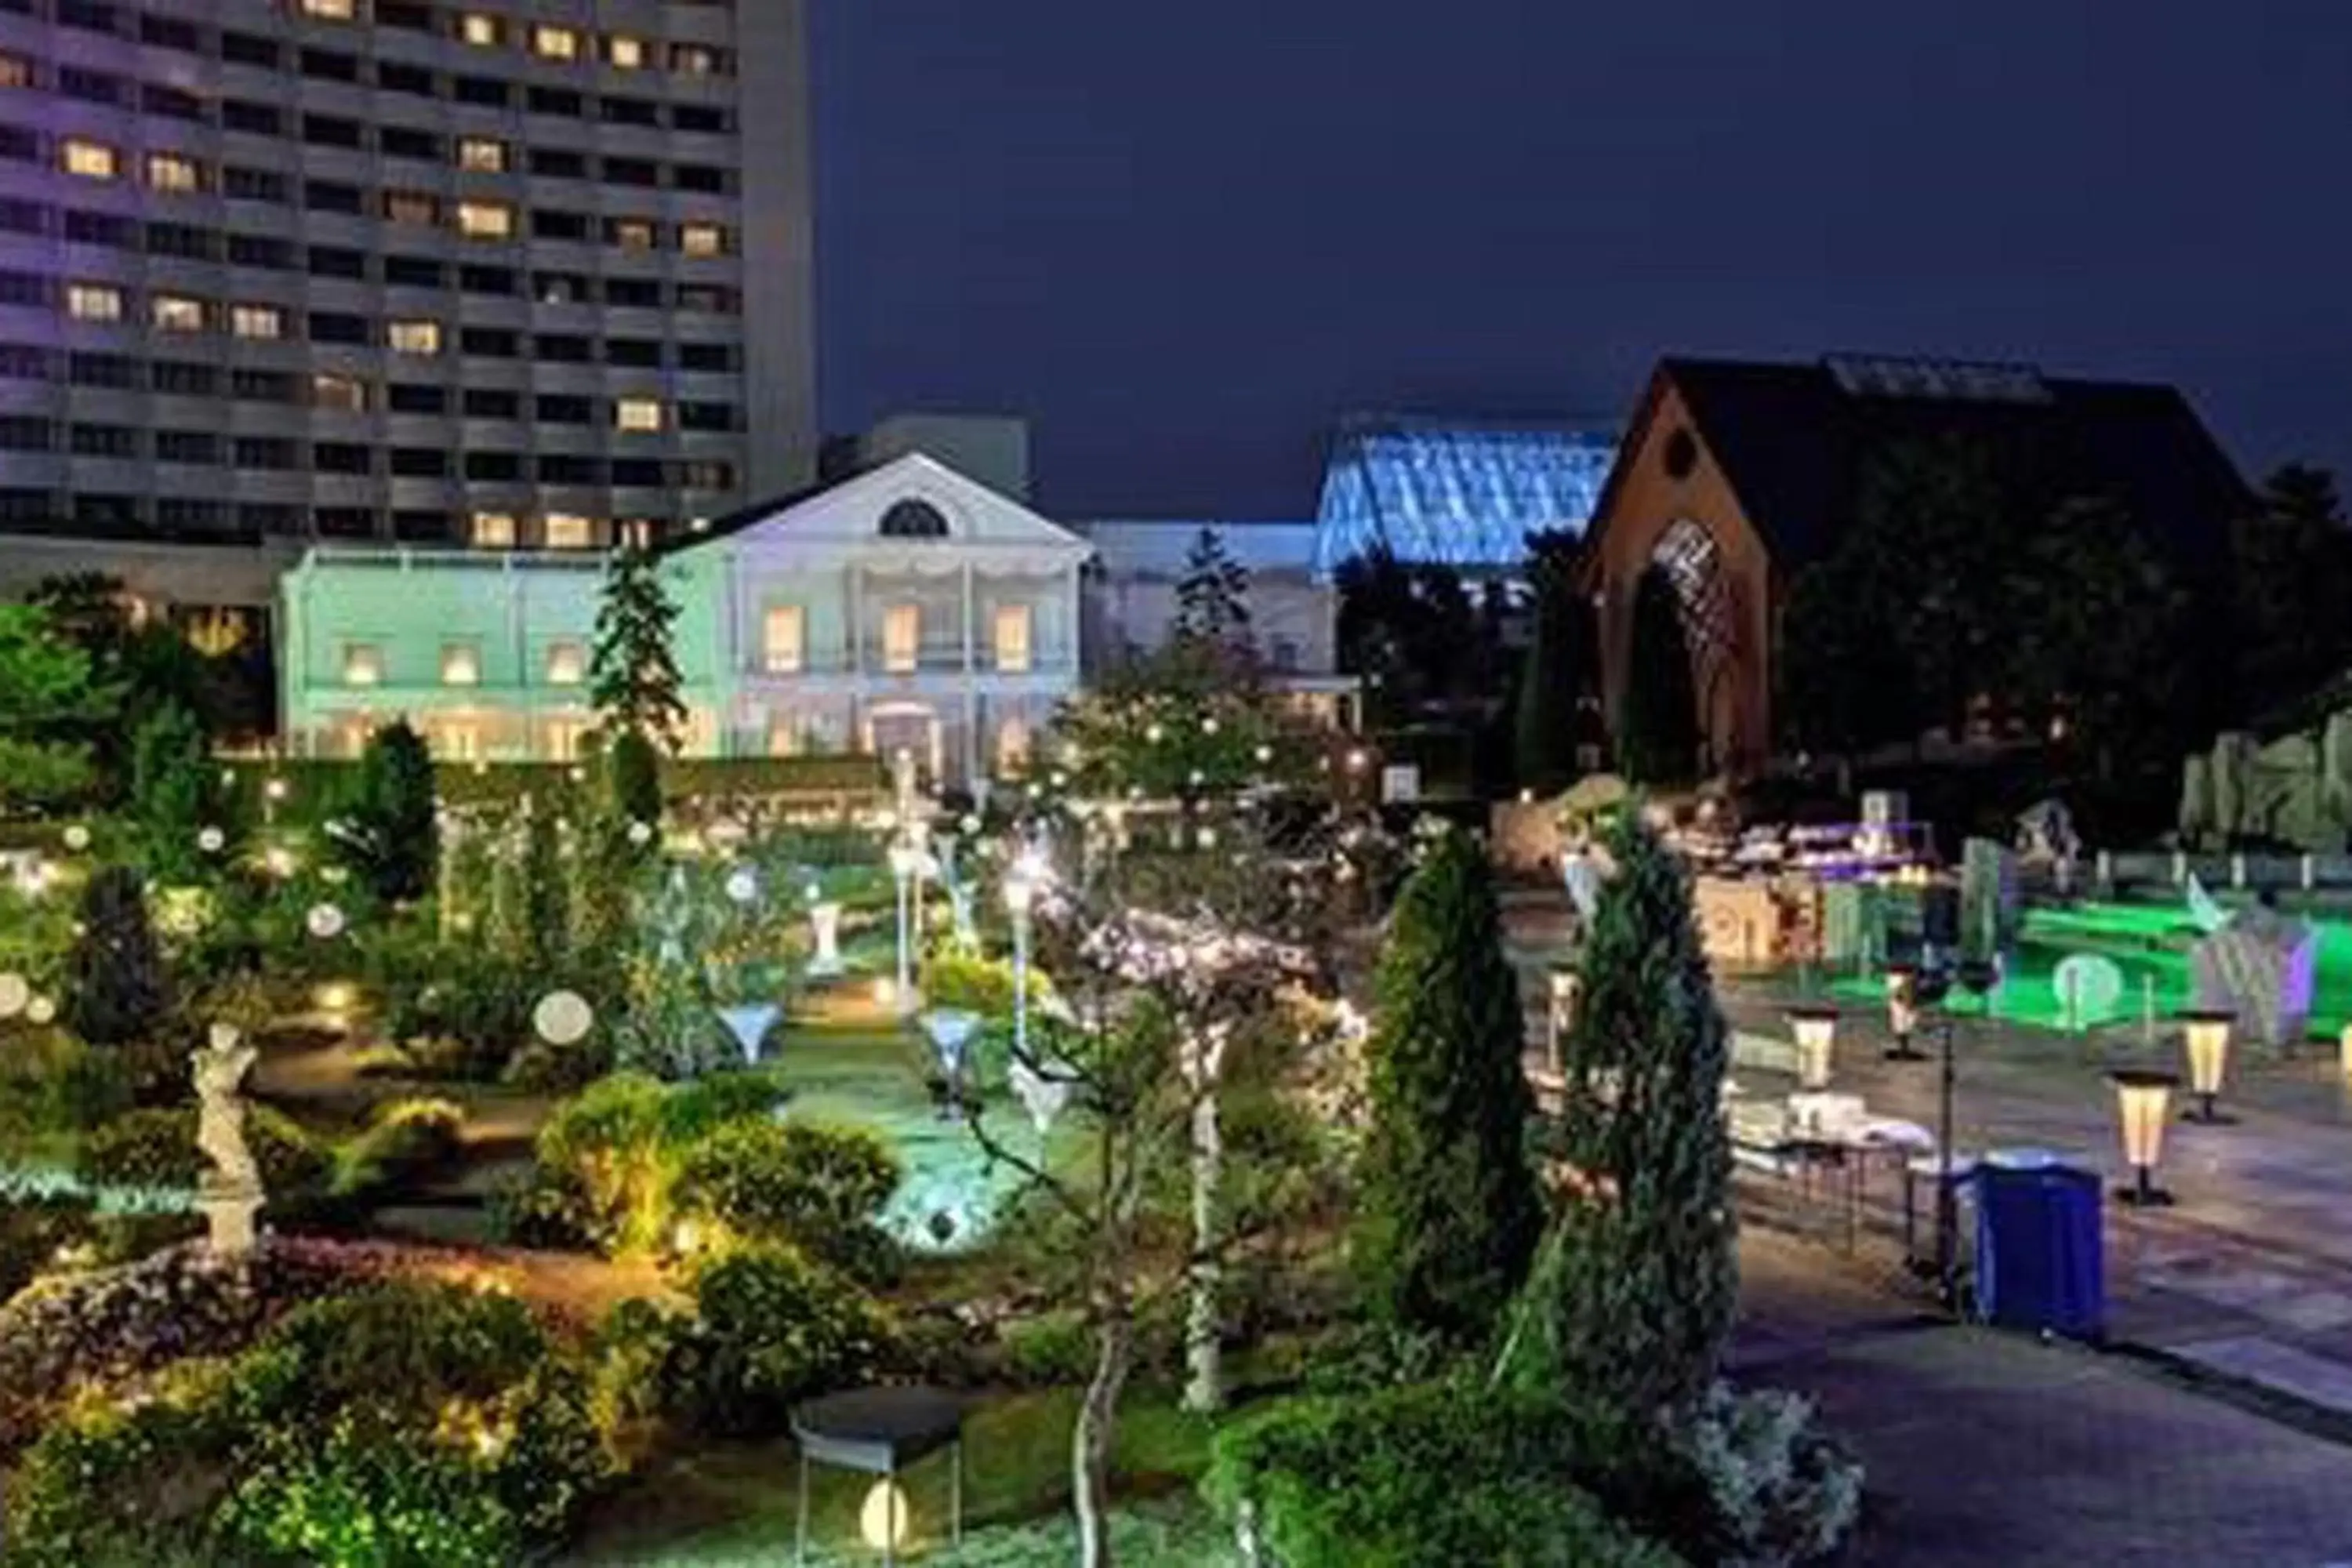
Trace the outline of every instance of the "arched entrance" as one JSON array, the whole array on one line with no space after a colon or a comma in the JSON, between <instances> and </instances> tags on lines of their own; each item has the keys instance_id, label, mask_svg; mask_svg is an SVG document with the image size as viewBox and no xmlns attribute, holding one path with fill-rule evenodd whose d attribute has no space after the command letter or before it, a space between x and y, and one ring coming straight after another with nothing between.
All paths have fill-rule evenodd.
<instances>
[{"instance_id":1,"label":"arched entrance","mask_svg":"<svg viewBox=\"0 0 2352 1568\"><path fill-rule=\"evenodd\" d=\"M1651 553L1651 563L1663 571L1675 590L1684 637L1692 661L1693 688L1699 702L1697 720L1712 768L1738 763L1745 756L1749 738L1742 733L1741 598L1737 576L1726 569L1714 536L1701 524L1685 517L1662 531Z\"/></svg>"}]
</instances>

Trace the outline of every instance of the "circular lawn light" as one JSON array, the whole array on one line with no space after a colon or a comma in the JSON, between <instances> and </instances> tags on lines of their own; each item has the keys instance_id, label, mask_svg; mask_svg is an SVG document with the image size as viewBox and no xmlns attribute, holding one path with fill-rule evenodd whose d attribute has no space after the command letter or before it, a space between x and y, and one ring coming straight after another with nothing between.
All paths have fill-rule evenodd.
<instances>
[{"instance_id":1,"label":"circular lawn light","mask_svg":"<svg viewBox=\"0 0 2352 1568\"><path fill-rule=\"evenodd\" d=\"M222 830L216 826L208 826L199 830L197 842L200 848L206 853L217 853L223 847L226 841Z\"/></svg>"},{"instance_id":2,"label":"circular lawn light","mask_svg":"<svg viewBox=\"0 0 2352 1568\"><path fill-rule=\"evenodd\" d=\"M726 880L725 890L729 898L739 904L748 905L757 898L759 890L757 879L751 868L738 868L730 873Z\"/></svg>"},{"instance_id":3,"label":"circular lawn light","mask_svg":"<svg viewBox=\"0 0 2352 1568\"><path fill-rule=\"evenodd\" d=\"M311 936L322 941L333 939L342 933L348 924L343 911L335 904L323 902L311 907L305 918L306 928Z\"/></svg>"},{"instance_id":4,"label":"circular lawn light","mask_svg":"<svg viewBox=\"0 0 2352 1568\"><path fill-rule=\"evenodd\" d=\"M21 973L0 973L0 1018L10 1018L25 1012L33 998L29 984Z\"/></svg>"},{"instance_id":5,"label":"circular lawn light","mask_svg":"<svg viewBox=\"0 0 2352 1568\"><path fill-rule=\"evenodd\" d=\"M46 995L33 995L26 1005L24 1016L34 1025L46 1025L53 1021L57 1015L57 1005L53 999Z\"/></svg>"},{"instance_id":6,"label":"circular lawn light","mask_svg":"<svg viewBox=\"0 0 2352 1568\"><path fill-rule=\"evenodd\" d=\"M62 838L65 845L69 850L79 852L89 849L91 840L89 830L86 826L78 823L70 825L64 829Z\"/></svg>"},{"instance_id":7,"label":"circular lawn light","mask_svg":"<svg viewBox=\"0 0 2352 1568\"><path fill-rule=\"evenodd\" d=\"M593 1023L593 1012L589 1003L576 993L569 990L560 990L542 996L533 1010L533 1026L540 1037L550 1045L560 1047L570 1046L585 1037Z\"/></svg>"}]
</instances>

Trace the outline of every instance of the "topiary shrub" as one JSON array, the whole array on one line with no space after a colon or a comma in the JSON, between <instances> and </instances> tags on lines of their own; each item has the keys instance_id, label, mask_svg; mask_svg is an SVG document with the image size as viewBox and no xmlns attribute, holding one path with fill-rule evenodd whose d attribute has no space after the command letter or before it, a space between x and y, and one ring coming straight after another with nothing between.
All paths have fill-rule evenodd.
<instances>
[{"instance_id":1,"label":"topiary shrub","mask_svg":"<svg viewBox=\"0 0 2352 1568\"><path fill-rule=\"evenodd\" d=\"M760 1119L723 1126L689 1148L685 1156L673 1197L677 1215L715 1226L719 1232L754 1240L793 1242L810 1257L871 1282L888 1277L895 1249L876 1221L904 1177L904 1167L887 1141L868 1130Z\"/></svg>"},{"instance_id":2,"label":"topiary shrub","mask_svg":"<svg viewBox=\"0 0 2352 1568\"><path fill-rule=\"evenodd\" d=\"M377 1109L369 1127L341 1150L334 1180L336 1190L346 1194L370 1194L416 1182L452 1166L463 1148L464 1108L447 1100L422 1098L393 1101Z\"/></svg>"},{"instance_id":3,"label":"topiary shrub","mask_svg":"<svg viewBox=\"0 0 2352 1568\"><path fill-rule=\"evenodd\" d=\"M484 1486L479 1463L457 1446L417 1444L414 1433L364 1412L343 1412L324 1431L268 1432L241 1464L236 1487L218 1504L213 1530L224 1546L257 1560L312 1562L342 1565L448 1564L453 1568L491 1568L520 1560L528 1545L520 1521L494 1488Z\"/></svg>"},{"instance_id":4,"label":"topiary shrub","mask_svg":"<svg viewBox=\"0 0 2352 1568\"><path fill-rule=\"evenodd\" d=\"M1679 1559L1609 1516L1596 1498L1575 1484L1573 1461L1584 1434L1574 1414L1559 1404L1493 1395L1482 1388L1437 1383L1393 1388L1365 1395L1296 1399L1231 1424L1217 1435L1202 1489L1234 1529L1245 1559L1265 1568L1420 1568L1420 1564L1510 1563L1535 1568L1664 1568Z\"/></svg>"},{"instance_id":5,"label":"topiary shrub","mask_svg":"<svg viewBox=\"0 0 2352 1568\"><path fill-rule=\"evenodd\" d=\"M672 1375L702 1426L732 1436L780 1431L793 1403L860 1378L884 1354L890 1338L890 1325L878 1303L847 1279L812 1261L789 1244L758 1243L731 1248L707 1259L694 1272L697 1329L679 1348Z\"/></svg>"}]
</instances>

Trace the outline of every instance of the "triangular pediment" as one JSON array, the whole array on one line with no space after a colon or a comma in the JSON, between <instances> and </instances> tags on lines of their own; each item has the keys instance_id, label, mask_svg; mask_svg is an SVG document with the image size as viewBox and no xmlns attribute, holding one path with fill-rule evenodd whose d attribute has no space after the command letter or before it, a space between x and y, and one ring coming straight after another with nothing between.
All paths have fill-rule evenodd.
<instances>
[{"instance_id":1,"label":"triangular pediment","mask_svg":"<svg viewBox=\"0 0 2352 1568\"><path fill-rule=\"evenodd\" d=\"M1026 507L920 453L907 456L740 523L730 531L730 542L747 552L901 559L929 554L1021 552L1076 561L1093 552L1088 542Z\"/></svg>"}]
</instances>

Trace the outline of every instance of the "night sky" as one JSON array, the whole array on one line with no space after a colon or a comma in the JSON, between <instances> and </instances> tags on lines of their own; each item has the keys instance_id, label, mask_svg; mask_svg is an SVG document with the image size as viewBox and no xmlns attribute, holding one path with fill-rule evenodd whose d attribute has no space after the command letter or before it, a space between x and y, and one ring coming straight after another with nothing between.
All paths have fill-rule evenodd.
<instances>
[{"instance_id":1,"label":"night sky","mask_svg":"<svg viewBox=\"0 0 2352 1568\"><path fill-rule=\"evenodd\" d=\"M900 408L1017 411L1033 418L1038 500L1062 516L1311 517L1324 432L1349 408L1623 418L1654 357L1675 351L1811 358L1834 349L2034 360L2052 371L2179 380L2251 473L2295 454L2352 467L2352 8L2336 0L1692 1L1651 5L1560 0L814 0L822 395L826 428L849 431Z\"/></svg>"}]
</instances>

